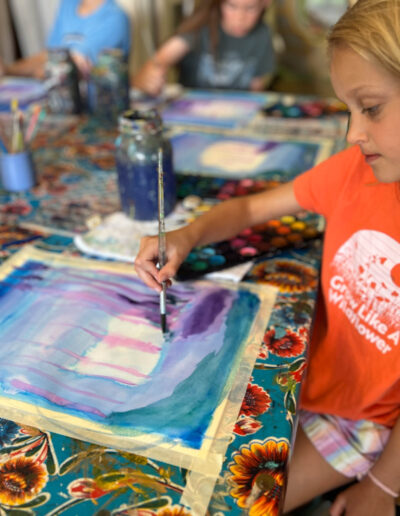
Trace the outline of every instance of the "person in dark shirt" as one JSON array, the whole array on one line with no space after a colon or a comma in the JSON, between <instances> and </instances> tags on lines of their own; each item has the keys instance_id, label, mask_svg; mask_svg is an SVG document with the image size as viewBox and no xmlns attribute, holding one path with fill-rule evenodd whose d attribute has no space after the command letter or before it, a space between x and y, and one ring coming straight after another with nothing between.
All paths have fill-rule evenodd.
<instances>
[{"instance_id":1,"label":"person in dark shirt","mask_svg":"<svg viewBox=\"0 0 400 516\"><path fill-rule=\"evenodd\" d=\"M169 67L179 64L180 81L183 86L194 88L215 88L258 91L264 90L272 78L275 68L275 58L270 28L263 21L263 15L271 0L206 0L179 28L176 34L166 41L150 60L149 59L133 78L132 86L150 95L161 94Z\"/></svg>"}]
</instances>

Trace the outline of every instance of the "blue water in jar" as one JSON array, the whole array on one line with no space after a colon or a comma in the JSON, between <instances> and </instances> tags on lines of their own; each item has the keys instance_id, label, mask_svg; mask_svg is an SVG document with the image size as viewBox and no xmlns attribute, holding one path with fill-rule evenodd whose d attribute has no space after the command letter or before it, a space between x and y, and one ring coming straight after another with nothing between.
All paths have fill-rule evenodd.
<instances>
[{"instance_id":1,"label":"blue water in jar","mask_svg":"<svg viewBox=\"0 0 400 516\"><path fill-rule=\"evenodd\" d=\"M117 152L116 163L118 178L118 183L122 209L130 217L136 220L156 220L158 217L158 164L157 160L151 161L132 162L126 155ZM172 152L163 149L164 196L164 212L165 217L173 211L176 201L176 182L173 167Z\"/></svg>"}]
</instances>

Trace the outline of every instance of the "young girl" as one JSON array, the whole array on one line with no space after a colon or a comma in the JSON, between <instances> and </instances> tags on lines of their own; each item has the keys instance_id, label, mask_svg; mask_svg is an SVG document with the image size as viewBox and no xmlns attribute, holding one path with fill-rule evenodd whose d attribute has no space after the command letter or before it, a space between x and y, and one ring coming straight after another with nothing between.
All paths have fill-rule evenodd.
<instances>
[{"instance_id":1,"label":"young girl","mask_svg":"<svg viewBox=\"0 0 400 516\"><path fill-rule=\"evenodd\" d=\"M150 95L157 95L161 92L165 82L167 72L170 67L179 63L181 84L186 87L201 88L248 89L256 91L263 90L274 72L275 62L270 31L262 20L263 12L271 0L203 0L201 6L179 28L176 35L170 38L139 71L132 81L134 87Z\"/></svg>"},{"instance_id":2,"label":"young girl","mask_svg":"<svg viewBox=\"0 0 400 516\"><path fill-rule=\"evenodd\" d=\"M96 63L98 55L103 49L117 48L122 50L126 59L130 50L130 23L127 15L114 0L62 0L47 42L47 48L57 48L61 47L70 49L72 57L82 76L86 77L89 73L92 66ZM3 70L0 61L0 74L28 76L43 78L47 59L47 50L43 51L7 65L3 64Z\"/></svg>"},{"instance_id":3,"label":"young girl","mask_svg":"<svg viewBox=\"0 0 400 516\"><path fill-rule=\"evenodd\" d=\"M148 285L160 290L160 282L172 277L192 246L232 237L246 227L305 208L323 214L326 219L321 285L322 289L310 350L308 372L302 387L300 421L290 465L285 511L292 510L322 493L357 480L337 497L331 508L330 516L394 516L395 500L400 492L400 13L399 0L359 0L335 25L329 37L332 83L338 98L347 104L350 114L348 134L349 147L290 182L274 190L232 200L221 204L188 226L167 235L167 265L158 272L156 266L157 238L145 238L135 264L138 274Z\"/></svg>"}]
</instances>

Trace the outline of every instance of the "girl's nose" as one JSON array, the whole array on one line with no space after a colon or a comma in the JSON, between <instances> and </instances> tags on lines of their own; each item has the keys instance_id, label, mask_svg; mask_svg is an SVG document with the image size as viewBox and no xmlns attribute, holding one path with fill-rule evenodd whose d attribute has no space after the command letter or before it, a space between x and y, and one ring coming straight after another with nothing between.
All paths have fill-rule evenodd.
<instances>
[{"instance_id":1,"label":"girl's nose","mask_svg":"<svg viewBox=\"0 0 400 516\"><path fill-rule=\"evenodd\" d=\"M365 142L368 139L362 115L354 114L349 114L348 125L347 129L346 138L347 142L351 144L357 144Z\"/></svg>"}]
</instances>

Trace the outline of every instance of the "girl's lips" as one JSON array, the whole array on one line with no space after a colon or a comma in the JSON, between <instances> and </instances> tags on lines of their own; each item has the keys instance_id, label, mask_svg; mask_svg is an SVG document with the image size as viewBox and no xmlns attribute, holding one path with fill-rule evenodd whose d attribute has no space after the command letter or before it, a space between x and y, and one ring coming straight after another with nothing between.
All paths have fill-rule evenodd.
<instances>
[{"instance_id":1,"label":"girl's lips","mask_svg":"<svg viewBox=\"0 0 400 516\"><path fill-rule=\"evenodd\" d=\"M374 161L381 156L379 155L381 154L365 154L365 159L367 163L370 163Z\"/></svg>"}]
</instances>

